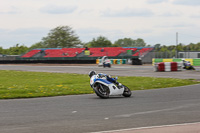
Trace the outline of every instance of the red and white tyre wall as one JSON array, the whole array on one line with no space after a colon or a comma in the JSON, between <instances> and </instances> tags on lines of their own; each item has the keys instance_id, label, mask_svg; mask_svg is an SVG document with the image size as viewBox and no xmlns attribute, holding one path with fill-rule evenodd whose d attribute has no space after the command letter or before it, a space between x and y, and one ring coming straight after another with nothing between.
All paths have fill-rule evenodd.
<instances>
[{"instance_id":1,"label":"red and white tyre wall","mask_svg":"<svg viewBox=\"0 0 200 133\"><path fill-rule=\"evenodd\" d=\"M153 66L155 66L155 71L181 71L182 69L182 63L180 62L181 63L177 62L159 62L161 63L157 63Z\"/></svg>"}]
</instances>

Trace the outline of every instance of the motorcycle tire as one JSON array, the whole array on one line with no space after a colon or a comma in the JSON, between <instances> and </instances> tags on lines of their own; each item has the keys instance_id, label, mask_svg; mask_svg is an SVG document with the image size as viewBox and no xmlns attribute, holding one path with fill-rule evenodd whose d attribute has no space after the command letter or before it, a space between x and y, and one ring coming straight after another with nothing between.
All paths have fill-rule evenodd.
<instances>
[{"instance_id":1,"label":"motorcycle tire","mask_svg":"<svg viewBox=\"0 0 200 133\"><path fill-rule=\"evenodd\" d=\"M127 87L128 86L123 85L125 89L124 90L123 94L121 94L125 97L130 97L132 94L131 90Z\"/></svg>"},{"instance_id":2,"label":"motorcycle tire","mask_svg":"<svg viewBox=\"0 0 200 133\"><path fill-rule=\"evenodd\" d=\"M192 65L191 68L192 70L196 70L195 69Z\"/></svg>"},{"instance_id":3,"label":"motorcycle tire","mask_svg":"<svg viewBox=\"0 0 200 133\"><path fill-rule=\"evenodd\" d=\"M108 87L104 85L100 84L97 84L95 88L94 89L95 92L97 96L99 96L101 98L105 99L109 98L109 96L110 92Z\"/></svg>"}]
</instances>

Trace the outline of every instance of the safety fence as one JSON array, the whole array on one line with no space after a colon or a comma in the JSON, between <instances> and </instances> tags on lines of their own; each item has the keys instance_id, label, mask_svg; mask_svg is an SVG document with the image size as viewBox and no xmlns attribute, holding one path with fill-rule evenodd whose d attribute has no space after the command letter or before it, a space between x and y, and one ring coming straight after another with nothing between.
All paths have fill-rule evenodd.
<instances>
[{"instance_id":1,"label":"safety fence","mask_svg":"<svg viewBox=\"0 0 200 133\"><path fill-rule=\"evenodd\" d=\"M152 61L152 65L156 64L154 63L167 62L182 62L182 58L170 58L172 59L168 58L166 59L160 58L153 58ZM191 63L191 65L196 66L200 66L200 58L186 58L183 60L188 61Z\"/></svg>"}]
</instances>

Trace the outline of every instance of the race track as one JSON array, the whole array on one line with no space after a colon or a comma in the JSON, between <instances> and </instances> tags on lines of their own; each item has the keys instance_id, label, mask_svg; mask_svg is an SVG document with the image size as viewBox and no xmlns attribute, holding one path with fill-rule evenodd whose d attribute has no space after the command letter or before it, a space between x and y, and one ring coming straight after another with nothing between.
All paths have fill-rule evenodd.
<instances>
[{"instance_id":1,"label":"race track","mask_svg":"<svg viewBox=\"0 0 200 133\"><path fill-rule=\"evenodd\" d=\"M81 65L83 66L77 65L48 65L41 64L41 65L34 66L36 65L0 65L0 70L11 70L30 71L50 72L67 73L72 73L87 74L90 72L88 71L94 70L98 72L99 73L105 73L110 75L123 76L138 76L157 77L175 78L192 79L196 79L200 80L200 67L195 67L196 69L196 71L190 71L186 70L173 72L154 72L154 67L150 65L146 66L136 65L137 66L129 65L115 65L111 67L113 68L107 68L99 67L96 65Z\"/></svg>"},{"instance_id":2,"label":"race track","mask_svg":"<svg viewBox=\"0 0 200 133\"><path fill-rule=\"evenodd\" d=\"M0 100L0 132L5 133L56 133L54 132L63 133L74 133L93 132L131 128L132 128L178 124L200 122L200 84L187 86L153 90L133 91L133 96L129 98L119 97L113 97L109 99L100 99L95 94L72 96L63 96L42 98L22 99ZM17 70L34 71L57 72L66 72L87 74L91 70L96 70L96 71L118 76L147 76L185 78L185 77L200 80L199 71L163 72L153 72L152 66L113 66L113 68L101 68L94 66L38 66L0 65L0 70Z\"/></svg>"}]
</instances>

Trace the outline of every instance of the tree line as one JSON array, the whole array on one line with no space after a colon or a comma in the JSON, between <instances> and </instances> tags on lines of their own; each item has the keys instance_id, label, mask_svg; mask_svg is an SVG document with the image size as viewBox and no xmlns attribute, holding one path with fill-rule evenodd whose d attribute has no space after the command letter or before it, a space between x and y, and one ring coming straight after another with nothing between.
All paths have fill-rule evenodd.
<instances>
[{"instance_id":1,"label":"tree line","mask_svg":"<svg viewBox=\"0 0 200 133\"><path fill-rule=\"evenodd\" d=\"M157 44L153 45L155 46L147 45L143 39L139 38L138 39L126 38L118 39L113 44L110 40L103 36L99 36L86 43L83 43L75 33L73 29L71 27L67 26L59 26L49 31L47 36L42 38L42 40L34 44L29 47L22 45L17 44L14 46L7 49L2 49L4 48L0 47L0 54L7 55L20 55L30 50L40 48L67 48L86 47L154 47L156 52L164 52L169 51L167 52L184 51L200 51L200 43L194 44L193 43L186 45L180 44L176 46L174 45L167 46L165 45Z\"/></svg>"}]
</instances>

